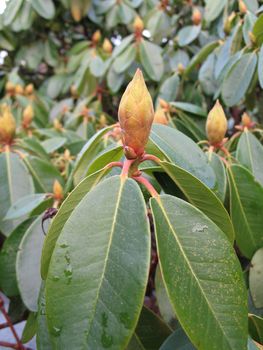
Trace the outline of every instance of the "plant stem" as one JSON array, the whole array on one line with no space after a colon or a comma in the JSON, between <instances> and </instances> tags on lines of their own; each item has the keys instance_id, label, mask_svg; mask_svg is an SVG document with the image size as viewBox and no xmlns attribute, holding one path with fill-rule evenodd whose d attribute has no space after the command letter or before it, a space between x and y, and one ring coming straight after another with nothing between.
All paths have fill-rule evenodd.
<instances>
[{"instance_id":1,"label":"plant stem","mask_svg":"<svg viewBox=\"0 0 263 350\"><path fill-rule=\"evenodd\" d=\"M142 176L137 176L139 177L133 177L133 179L137 181L139 183L145 186L145 187L148 191L152 197L157 198L159 198L159 194L148 180Z\"/></svg>"},{"instance_id":2,"label":"plant stem","mask_svg":"<svg viewBox=\"0 0 263 350\"><path fill-rule=\"evenodd\" d=\"M104 167L107 168L118 167L123 168L123 163L121 162L112 162L108 164Z\"/></svg>"},{"instance_id":3,"label":"plant stem","mask_svg":"<svg viewBox=\"0 0 263 350\"><path fill-rule=\"evenodd\" d=\"M148 160L156 162L158 165L161 161L161 159L160 159L156 156L149 154L145 154L143 157L141 162L147 161Z\"/></svg>"},{"instance_id":4,"label":"plant stem","mask_svg":"<svg viewBox=\"0 0 263 350\"><path fill-rule=\"evenodd\" d=\"M130 168L133 163L134 163L136 159L125 159L124 163L123 164L122 170L121 177L124 179L128 177Z\"/></svg>"}]
</instances>

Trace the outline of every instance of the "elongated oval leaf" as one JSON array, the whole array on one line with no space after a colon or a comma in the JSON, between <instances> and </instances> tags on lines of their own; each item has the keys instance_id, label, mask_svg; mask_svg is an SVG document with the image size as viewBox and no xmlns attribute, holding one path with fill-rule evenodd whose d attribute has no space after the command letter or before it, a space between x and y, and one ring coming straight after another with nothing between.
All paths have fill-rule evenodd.
<instances>
[{"instance_id":1,"label":"elongated oval leaf","mask_svg":"<svg viewBox=\"0 0 263 350\"><path fill-rule=\"evenodd\" d=\"M135 328L143 302L148 275L150 252L150 235L144 199L137 184L132 179L123 180L117 175L104 181L87 194L72 213L65 225L55 247L51 260L46 283L46 301L48 325L54 346L60 348L65 346L69 348L76 348L105 349L103 348L121 349L125 348ZM76 293L79 299L74 302Z\"/></svg>"},{"instance_id":2,"label":"elongated oval leaf","mask_svg":"<svg viewBox=\"0 0 263 350\"><path fill-rule=\"evenodd\" d=\"M4 24L7 26L11 24L14 20L23 3L23 0L18 0L14 1L11 1L7 2L7 6L6 9L4 13Z\"/></svg>"},{"instance_id":3,"label":"elongated oval leaf","mask_svg":"<svg viewBox=\"0 0 263 350\"><path fill-rule=\"evenodd\" d=\"M262 45L263 41L263 14L261 14L257 20L253 28L253 30L252 32L256 38L256 43L257 41L258 46Z\"/></svg>"},{"instance_id":4,"label":"elongated oval leaf","mask_svg":"<svg viewBox=\"0 0 263 350\"><path fill-rule=\"evenodd\" d=\"M43 218L40 216L32 223L26 232L19 246L19 250L17 255L16 264L16 270L18 286L23 302L30 311L36 312L38 309L38 301L39 293L41 285L40 266L40 261L42 248L45 236L43 232L41 223Z\"/></svg>"},{"instance_id":5,"label":"elongated oval leaf","mask_svg":"<svg viewBox=\"0 0 263 350\"><path fill-rule=\"evenodd\" d=\"M262 45L259 52L258 63L258 76L260 85L263 90L263 47Z\"/></svg>"},{"instance_id":6,"label":"elongated oval leaf","mask_svg":"<svg viewBox=\"0 0 263 350\"><path fill-rule=\"evenodd\" d=\"M225 78L222 87L222 95L223 99L227 106L232 106L238 103L244 96L247 91L251 81L256 68L257 62L257 56L255 52L245 54L237 61L228 74Z\"/></svg>"},{"instance_id":7,"label":"elongated oval leaf","mask_svg":"<svg viewBox=\"0 0 263 350\"><path fill-rule=\"evenodd\" d=\"M252 133L246 130L241 136L238 143L237 151L236 156L239 162L251 171L257 181L263 186L263 147L259 141Z\"/></svg>"},{"instance_id":8,"label":"elongated oval leaf","mask_svg":"<svg viewBox=\"0 0 263 350\"><path fill-rule=\"evenodd\" d=\"M245 350L247 342L247 295L240 266L234 251L228 240L219 228L202 213L191 205L175 197L168 195L163 195L156 199L151 199L151 206L154 218L154 224L156 232L157 246L162 273L169 297L181 324L194 345L199 349L206 350Z\"/></svg>"},{"instance_id":9,"label":"elongated oval leaf","mask_svg":"<svg viewBox=\"0 0 263 350\"><path fill-rule=\"evenodd\" d=\"M216 176L217 182L217 187L214 191L220 200L224 203L224 202L226 196L227 186L227 180L226 171L223 162L217 154L213 152L212 153L208 152L207 156L209 163L213 169Z\"/></svg>"},{"instance_id":10,"label":"elongated oval leaf","mask_svg":"<svg viewBox=\"0 0 263 350\"><path fill-rule=\"evenodd\" d=\"M25 215L28 214L42 203L46 197L46 194L40 193L42 194L34 194L25 196L21 198L10 207L5 217L5 221L6 220L16 219Z\"/></svg>"},{"instance_id":11,"label":"elongated oval leaf","mask_svg":"<svg viewBox=\"0 0 263 350\"><path fill-rule=\"evenodd\" d=\"M22 160L15 154L9 152L5 152L0 154L0 219L0 230L4 235L9 235L16 226L22 220L16 221L9 221L3 220L10 206L17 202L21 198L25 196L34 192L33 182L31 177L26 168Z\"/></svg>"},{"instance_id":12,"label":"elongated oval leaf","mask_svg":"<svg viewBox=\"0 0 263 350\"><path fill-rule=\"evenodd\" d=\"M142 40L139 47L140 53L140 57L142 65L149 77L155 81L159 81L161 78L163 74L164 68L163 61L160 50L161 51L160 47L152 43L145 40Z\"/></svg>"},{"instance_id":13,"label":"elongated oval leaf","mask_svg":"<svg viewBox=\"0 0 263 350\"><path fill-rule=\"evenodd\" d=\"M249 314L249 332L253 339L262 344L263 342L263 318L253 314ZM263 269L263 264L262 263L261 274Z\"/></svg>"},{"instance_id":14,"label":"elongated oval leaf","mask_svg":"<svg viewBox=\"0 0 263 350\"><path fill-rule=\"evenodd\" d=\"M184 102L180 102L176 101L177 102L171 102L170 104L180 110L191 113L192 114L196 115L207 118L207 112L205 111L200 107L193 104Z\"/></svg>"},{"instance_id":15,"label":"elongated oval leaf","mask_svg":"<svg viewBox=\"0 0 263 350\"><path fill-rule=\"evenodd\" d=\"M183 169L173 164L164 161L160 163L162 167L165 171L177 185L184 194L189 202L199 209L215 223L226 235L232 244L234 241L234 236L235 236L232 224L229 216L221 201L218 198L208 187L190 173Z\"/></svg>"},{"instance_id":16,"label":"elongated oval leaf","mask_svg":"<svg viewBox=\"0 0 263 350\"><path fill-rule=\"evenodd\" d=\"M55 7L53 1L54 0L44 0L46 1L38 0L30 0L30 2L37 13L42 17L46 19L51 19L54 17L55 13Z\"/></svg>"},{"instance_id":17,"label":"elongated oval leaf","mask_svg":"<svg viewBox=\"0 0 263 350\"><path fill-rule=\"evenodd\" d=\"M113 68L117 74L123 73L126 69L128 69L135 59L136 53L136 49L134 45L131 45L118 56L115 60L113 64Z\"/></svg>"},{"instance_id":18,"label":"elongated oval leaf","mask_svg":"<svg viewBox=\"0 0 263 350\"><path fill-rule=\"evenodd\" d=\"M19 224L15 229L5 241L1 250L0 255L0 289L4 292L6 296L10 297L14 296L19 295L19 291L17 286L16 273L16 257L21 240L28 228L31 224L33 220L29 219Z\"/></svg>"},{"instance_id":19,"label":"elongated oval leaf","mask_svg":"<svg viewBox=\"0 0 263 350\"><path fill-rule=\"evenodd\" d=\"M195 143L188 137L179 131L173 128L161 125L153 125L151 134L150 139L153 143L163 155L166 159L175 164L181 167L189 172L195 176L204 183L210 188L214 188L216 185L216 180L215 175L207 160L205 155Z\"/></svg>"},{"instance_id":20,"label":"elongated oval leaf","mask_svg":"<svg viewBox=\"0 0 263 350\"><path fill-rule=\"evenodd\" d=\"M56 242L62 230L64 225L74 209L79 203L91 188L97 185L100 180L106 175L109 170L103 169L93 174L92 174L81 181L69 195L63 203L55 217L52 222L43 246L41 262L41 275L44 280L46 279L50 261Z\"/></svg>"},{"instance_id":21,"label":"elongated oval leaf","mask_svg":"<svg viewBox=\"0 0 263 350\"><path fill-rule=\"evenodd\" d=\"M205 3L206 3L205 10L205 19L209 22L213 21L219 16L227 2L227 0L206 0Z\"/></svg>"},{"instance_id":22,"label":"elongated oval leaf","mask_svg":"<svg viewBox=\"0 0 263 350\"><path fill-rule=\"evenodd\" d=\"M74 171L74 183L77 184L84 178L87 173L88 167L90 166L91 162L97 154L101 149L101 142L103 135L105 135L111 128L112 127L107 127L103 129L102 129L98 132L92 137L89 140L84 146L78 155Z\"/></svg>"},{"instance_id":23,"label":"elongated oval leaf","mask_svg":"<svg viewBox=\"0 0 263 350\"><path fill-rule=\"evenodd\" d=\"M256 308L262 308L263 306L263 290L262 286L263 278L263 248L257 250L253 257L251 261L251 265L249 273L249 285L252 299L254 304Z\"/></svg>"},{"instance_id":24,"label":"elongated oval leaf","mask_svg":"<svg viewBox=\"0 0 263 350\"><path fill-rule=\"evenodd\" d=\"M182 328L179 328L175 330L175 331L164 343L161 347L160 350L195 350L196 348L194 347L185 333Z\"/></svg>"},{"instance_id":25,"label":"elongated oval leaf","mask_svg":"<svg viewBox=\"0 0 263 350\"><path fill-rule=\"evenodd\" d=\"M236 234L236 239L238 246L243 254L248 258L251 258L256 251L263 246L263 237L262 232L263 222L263 218L262 214L263 210L263 188L255 180L252 174L245 168L239 165L232 165L228 170L230 189L230 211L232 220Z\"/></svg>"},{"instance_id":26,"label":"elongated oval leaf","mask_svg":"<svg viewBox=\"0 0 263 350\"><path fill-rule=\"evenodd\" d=\"M200 33L201 29L201 26L199 25L192 25L190 26L186 26L181 29L180 30L178 34L178 43L181 47L185 46L189 44L197 38Z\"/></svg>"}]
</instances>

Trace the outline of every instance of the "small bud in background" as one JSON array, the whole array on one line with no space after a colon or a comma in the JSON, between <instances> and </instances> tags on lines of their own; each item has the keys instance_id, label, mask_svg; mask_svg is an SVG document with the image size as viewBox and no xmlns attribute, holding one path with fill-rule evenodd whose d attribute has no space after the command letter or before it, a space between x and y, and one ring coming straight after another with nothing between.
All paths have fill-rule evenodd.
<instances>
[{"instance_id":1,"label":"small bud in background","mask_svg":"<svg viewBox=\"0 0 263 350\"><path fill-rule=\"evenodd\" d=\"M71 159L71 154L69 150L67 148L64 152L64 158L66 161L70 161Z\"/></svg>"},{"instance_id":2,"label":"small bud in background","mask_svg":"<svg viewBox=\"0 0 263 350\"><path fill-rule=\"evenodd\" d=\"M202 15L199 9L195 7L193 10L192 17L192 21L194 25L199 25L201 23L202 19Z\"/></svg>"},{"instance_id":3,"label":"small bud in background","mask_svg":"<svg viewBox=\"0 0 263 350\"><path fill-rule=\"evenodd\" d=\"M154 114L152 99L146 86L141 70L138 68L132 80L127 87L121 99L118 112L118 116L121 128L123 145L127 158L136 158L142 155L149 136L151 127L153 122Z\"/></svg>"},{"instance_id":4,"label":"small bud in background","mask_svg":"<svg viewBox=\"0 0 263 350\"><path fill-rule=\"evenodd\" d=\"M239 0L238 6L239 4L239 9L240 13L245 14L247 13L247 7L243 0Z\"/></svg>"},{"instance_id":5,"label":"small bud in background","mask_svg":"<svg viewBox=\"0 0 263 350\"><path fill-rule=\"evenodd\" d=\"M63 126L62 125L58 119L54 119L53 125L55 129L55 130L60 131L64 130L63 129Z\"/></svg>"},{"instance_id":6,"label":"small bud in background","mask_svg":"<svg viewBox=\"0 0 263 350\"><path fill-rule=\"evenodd\" d=\"M74 21L79 22L82 18L82 14L81 5L80 7L78 1L73 1L75 0L71 1L71 14L74 20Z\"/></svg>"},{"instance_id":7,"label":"small bud in background","mask_svg":"<svg viewBox=\"0 0 263 350\"><path fill-rule=\"evenodd\" d=\"M232 12L226 19L224 22L224 31L226 34L230 34L230 33L232 26L233 21L236 16L236 13L234 12Z\"/></svg>"},{"instance_id":8,"label":"small bud in background","mask_svg":"<svg viewBox=\"0 0 263 350\"><path fill-rule=\"evenodd\" d=\"M32 105L28 105L24 110L23 112L22 121L22 125L24 129L28 129L33 119L34 115L34 111Z\"/></svg>"},{"instance_id":9,"label":"small bud in background","mask_svg":"<svg viewBox=\"0 0 263 350\"><path fill-rule=\"evenodd\" d=\"M243 126L248 127L251 125L251 119L249 115L245 112L244 114L243 112L242 118L242 122Z\"/></svg>"},{"instance_id":10,"label":"small bud in background","mask_svg":"<svg viewBox=\"0 0 263 350\"><path fill-rule=\"evenodd\" d=\"M25 90L25 94L28 95L32 95L34 92L34 85L32 84L28 84L27 86L26 84Z\"/></svg>"},{"instance_id":11,"label":"small bud in background","mask_svg":"<svg viewBox=\"0 0 263 350\"><path fill-rule=\"evenodd\" d=\"M208 140L209 141L211 145L216 145L220 144L223 140L225 136L227 129L227 120L223 109L218 99L216 103L209 113L207 118L206 127L206 132Z\"/></svg>"},{"instance_id":12,"label":"small bud in background","mask_svg":"<svg viewBox=\"0 0 263 350\"><path fill-rule=\"evenodd\" d=\"M24 94L24 90L22 86L18 84L15 86L15 94L19 95L23 95Z\"/></svg>"},{"instance_id":13,"label":"small bud in background","mask_svg":"<svg viewBox=\"0 0 263 350\"><path fill-rule=\"evenodd\" d=\"M101 127L105 127L107 124L107 119L105 115L103 114L100 115L99 123Z\"/></svg>"},{"instance_id":14,"label":"small bud in background","mask_svg":"<svg viewBox=\"0 0 263 350\"><path fill-rule=\"evenodd\" d=\"M98 43L101 39L101 34L100 30L98 30L94 32L92 36L92 40L93 44L98 44Z\"/></svg>"},{"instance_id":15,"label":"small bud in background","mask_svg":"<svg viewBox=\"0 0 263 350\"><path fill-rule=\"evenodd\" d=\"M16 130L16 123L11 111L10 107L6 104L3 104L0 108L0 143L4 144L9 145L11 144L15 136Z\"/></svg>"},{"instance_id":16,"label":"small bud in background","mask_svg":"<svg viewBox=\"0 0 263 350\"><path fill-rule=\"evenodd\" d=\"M74 99L78 98L78 92L75 85L73 85L75 84L71 85L70 90L71 95Z\"/></svg>"},{"instance_id":17,"label":"small bud in background","mask_svg":"<svg viewBox=\"0 0 263 350\"><path fill-rule=\"evenodd\" d=\"M54 199L60 201L62 200L64 196L63 191L63 189L61 185L58 180L55 180L54 184L53 185L53 191Z\"/></svg>"},{"instance_id":18,"label":"small bud in background","mask_svg":"<svg viewBox=\"0 0 263 350\"><path fill-rule=\"evenodd\" d=\"M135 33L137 33L141 34L144 29L144 24L142 20L139 16L136 16L133 23L133 28Z\"/></svg>"},{"instance_id":19,"label":"small bud in background","mask_svg":"<svg viewBox=\"0 0 263 350\"><path fill-rule=\"evenodd\" d=\"M165 112L163 108L158 108L155 113L154 115L154 119L153 123L161 124L166 125L168 124L168 120L166 116Z\"/></svg>"},{"instance_id":20,"label":"small bud in background","mask_svg":"<svg viewBox=\"0 0 263 350\"><path fill-rule=\"evenodd\" d=\"M102 47L105 53L110 54L111 54L112 50L112 45L109 39L105 38L103 42L103 43Z\"/></svg>"},{"instance_id":21,"label":"small bud in background","mask_svg":"<svg viewBox=\"0 0 263 350\"><path fill-rule=\"evenodd\" d=\"M15 84L14 84L10 81L8 81L5 86L5 89L8 94L13 95L15 92Z\"/></svg>"},{"instance_id":22,"label":"small bud in background","mask_svg":"<svg viewBox=\"0 0 263 350\"><path fill-rule=\"evenodd\" d=\"M183 74L185 70L185 68L183 64L181 63L179 63L177 67L178 72L179 74Z\"/></svg>"},{"instance_id":23,"label":"small bud in background","mask_svg":"<svg viewBox=\"0 0 263 350\"><path fill-rule=\"evenodd\" d=\"M162 109L167 112L170 111L170 106L168 102L161 98L159 98L159 104Z\"/></svg>"}]
</instances>

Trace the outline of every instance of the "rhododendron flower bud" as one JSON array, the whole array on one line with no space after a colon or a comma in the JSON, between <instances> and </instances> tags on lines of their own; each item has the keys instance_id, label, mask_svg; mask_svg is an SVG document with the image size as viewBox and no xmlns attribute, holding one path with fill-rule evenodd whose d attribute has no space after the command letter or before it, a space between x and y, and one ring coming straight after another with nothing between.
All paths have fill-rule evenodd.
<instances>
[{"instance_id":1,"label":"rhododendron flower bud","mask_svg":"<svg viewBox=\"0 0 263 350\"><path fill-rule=\"evenodd\" d=\"M141 70L137 69L137 70L132 80L127 87L121 99L119 107L118 116L121 128L123 145L125 150L126 158L131 159L136 158L142 155L150 133L151 126L153 122L154 114L152 99L146 86Z\"/></svg>"},{"instance_id":2,"label":"rhododendron flower bud","mask_svg":"<svg viewBox=\"0 0 263 350\"><path fill-rule=\"evenodd\" d=\"M161 124L166 125L168 124L168 120L166 116L165 112L163 108L158 108L155 113L154 115L154 119L153 123Z\"/></svg>"},{"instance_id":3,"label":"rhododendron flower bud","mask_svg":"<svg viewBox=\"0 0 263 350\"><path fill-rule=\"evenodd\" d=\"M16 130L16 123L14 118L8 105L5 104L0 107L0 143L6 144L10 144L14 138Z\"/></svg>"},{"instance_id":4,"label":"rhododendron flower bud","mask_svg":"<svg viewBox=\"0 0 263 350\"><path fill-rule=\"evenodd\" d=\"M33 119L34 115L34 111L32 107L32 105L28 105L24 110L23 113L23 117L22 124L24 128L28 128L28 127L31 123Z\"/></svg>"},{"instance_id":5,"label":"rhododendron flower bud","mask_svg":"<svg viewBox=\"0 0 263 350\"><path fill-rule=\"evenodd\" d=\"M242 14L246 14L247 12L247 7L243 0L239 0L239 10Z\"/></svg>"},{"instance_id":6,"label":"rhododendron flower bud","mask_svg":"<svg viewBox=\"0 0 263 350\"><path fill-rule=\"evenodd\" d=\"M223 141L224 138L227 130L227 120L223 109L218 99L216 103L209 113L207 118L206 127L206 131L209 142L213 145L218 144Z\"/></svg>"},{"instance_id":7,"label":"rhododendron flower bud","mask_svg":"<svg viewBox=\"0 0 263 350\"><path fill-rule=\"evenodd\" d=\"M193 24L198 25L201 23L202 19L202 15L199 9L198 8L194 8L192 15L192 20Z\"/></svg>"},{"instance_id":8,"label":"rhododendron flower bud","mask_svg":"<svg viewBox=\"0 0 263 350\"><path fill-rule=\"evenodd\" d=\"M103 43L102 47L105 52L109 54L112 52L112 45L109 39L105 38L103 42Z\"/></svg>"},{"instance_id":9,"label":"rhododendron flower bud","mask_svg":"<svg viewBox=\"0 0 263 350\"><path fill-rule=\"evenodd\" d=\"M144 24L142 20L139 16L136 16L133 23L133 27L135 32L142 32L144 28Z\"/></svg>"},{"instance_id":10,"label":"rhododendron flower bud","mask_svg":"<svg viewBox=\"0 0 263 350\"><path fill-rule=\"evenodd\" d=\"M96 44L100 41L101 37L101 33L100 30L97 30L97 32L96 30L92 36L92 42Z\"/></svg>"},{"instance_id":11,"label":"rhododendron flower bud","mask_svg":"<svg viewBox=\"0 0 263 350\"><path fill-rule=\"evenodd\" d=\"M64 196L63 193L63 189L61 185L58 180L55 180L54 184L53 185L53 190L54 198L57 200L62 200Z\"/></svg>"},{"instance_id":12,"label":"rhododendron flower bud","mask_svg":"<svg viewBox=\"0 0 263 350\"><path fill-rule=\"evenodd\" d=\"M34 90L34 86L31 82L31 84L28 84L25 88L25 94L28 95L29 95L33 94Z\"/></svg>"}]
</instances>

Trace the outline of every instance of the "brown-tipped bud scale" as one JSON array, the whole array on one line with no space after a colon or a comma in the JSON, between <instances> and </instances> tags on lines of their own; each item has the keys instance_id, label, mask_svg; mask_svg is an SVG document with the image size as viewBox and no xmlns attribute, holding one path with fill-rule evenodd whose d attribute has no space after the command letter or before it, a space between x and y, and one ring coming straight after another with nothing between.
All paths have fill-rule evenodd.
<instances>
[{"instance_id":1,"label":"brown-tipped bud scale","mask_svg":"<svg viewBox=\"0 0 263 350\"><path fill-rule=\"evenodd\" d=\"M0 143L5 144L11 144L15 136L16 130L16 123L14 118L8 105L5 104L0 107Z\"/></svg>"},{"instance_id":2,"label":"brown-tipped bud scale","mask_svg":"<svg viewBox=\"0 0 263 350\"><path fill-rule=\"evenodd\" d=\"M144 24L142 20L139 16L136 16L134 20L133 25L134 32L141 33L144 29Z\"/></svg>"}]
</instances>

